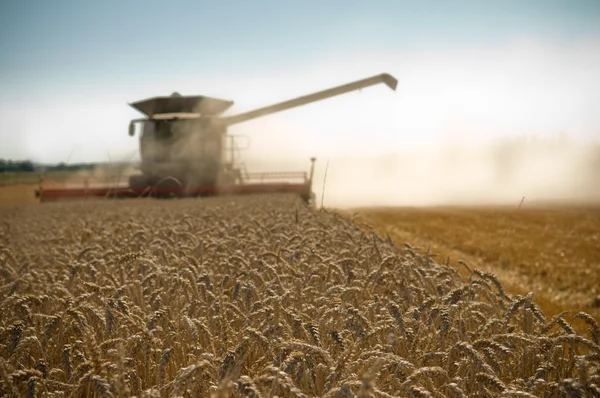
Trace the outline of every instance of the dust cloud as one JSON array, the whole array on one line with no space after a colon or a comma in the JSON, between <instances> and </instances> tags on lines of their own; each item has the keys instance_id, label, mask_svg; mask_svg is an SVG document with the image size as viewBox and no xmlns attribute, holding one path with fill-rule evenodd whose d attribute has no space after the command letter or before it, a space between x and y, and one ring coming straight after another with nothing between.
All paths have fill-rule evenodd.
<instances>
[{"instance_id":1,"label":"dust cloud","mask_svg":"<svg viewBox=\"0 0 600 398\"><path fill-rule=\"evenodd\" d=\"M90 169L78 170L69 173L68 177L54 179L50 178L43 182L43 187L48 188L55 187L76 189L89 188L110 188L127 187L129 182L129 176L140 173L137 164L129 162L108 162L93 165Z\"/></svg>"},{"instance_id":2,"label":"dust cloud","mask_svg":"<svg viewBox=\"0 0 600 398\"><path fill-rule=\"evenodd\" d=\"M364 154L352 156L337 153L328 157L328 151L308 142L286 147L263 144L258 133L253 138L258 138L247 152L242 151L237 154L237 166L243 166L247 172L310 172L310 157L316 155L313 189L320 207L323 196L323 206L331 208L347 208L385 206L486 205L505 205L518 206L524 196L526 204L537 202L557 202L563 204L600 203L600 143L570 141L564 137L536 139L532 138L504 138L492 142L473 144L460 143L414 147L385 154ZM67 186L81 186L83 180L88 179L99 186L126 186L128 176L138 173L136 163L112 162L97 165L94 169L77 172L67 182ZM172 148L180 155L192 156L202 146L197 142L185 140L185 145ZM262 138L273 137L275 132Z\"/></svg>"},{"instance_id":3,"label":"dust cloud","mask_svg":"<svg viewBox=\"0 0 600 398\"><path fill-rule=\"evenodd\" d=\"M323 206L341 208L381 206L487 205L518 205L524 196L526 202L571 204L576 203L600 203L600 144L571 143L563 140L544 140L506 139L500 142L475 145L452 145L413 149L388 155L355 157L343 156L317 159L313 186L319 206L325 188ZM260 171L275 170L309 170L309 160L295 158L281 159L265 153L246 162L247 167Z\"/></svg>"}]
</instances>

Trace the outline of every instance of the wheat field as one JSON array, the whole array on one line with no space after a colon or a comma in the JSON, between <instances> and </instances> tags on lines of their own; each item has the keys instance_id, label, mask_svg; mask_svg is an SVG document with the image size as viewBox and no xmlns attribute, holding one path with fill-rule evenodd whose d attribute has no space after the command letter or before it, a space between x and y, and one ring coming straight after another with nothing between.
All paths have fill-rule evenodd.
<instances>
[{"instance_id":1,"label":"wheat field","mask_svg":"<svg viewBox=\"0 0 600 398\"><path fill-rule=\"evenodd\" d=\"M311 209L291 195L204 199L87 201L33 206L7 205L0 208L1 322L0 395L35 397L244 397L543 397L598 396L600 392L600 325L587 313L544 315L532 294L514 295L505 290L495 275L465 263L466 276L434 257L416 252L410 245L399 246L355 226L351 220L339 214Z\"/></svg>"}]
</instances>

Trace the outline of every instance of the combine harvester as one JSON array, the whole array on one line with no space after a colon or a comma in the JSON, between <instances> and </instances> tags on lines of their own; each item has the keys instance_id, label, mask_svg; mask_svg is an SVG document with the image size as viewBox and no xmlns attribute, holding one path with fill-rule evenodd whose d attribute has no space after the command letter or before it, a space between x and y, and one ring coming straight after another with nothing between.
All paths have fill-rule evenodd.
<instances>
[{"instance_id":1,"label":"combine harvester","mask_svg":"<svg viewBox=\"0 0 600 398\"><path fill-rule=\"evenodd\" d=\"M115 198L150 197L158 198L275 193L296 193L308 203L314 204L312 185L315 158L311 159L311 172L283 172L247 173L244 167L236 164L234 137L227 134L228 127L240 123L285 110L378 84L385 83L391 90L396 90L397 80L391 75L386 73L232 116L219 116L232 106L234 102L205 96L181 96L177 92L167 97L156 97L129 104L134 108L144 114L145 118L131 120L129 127L129 136L135 136L137 123L142 125L139 144L141 161L138 175L130 175L126 184L115 184L106 179L92 178L70 179L66 182L42 180L35 194L41 202L94 197Z\"/></svg>"}]
</instances>

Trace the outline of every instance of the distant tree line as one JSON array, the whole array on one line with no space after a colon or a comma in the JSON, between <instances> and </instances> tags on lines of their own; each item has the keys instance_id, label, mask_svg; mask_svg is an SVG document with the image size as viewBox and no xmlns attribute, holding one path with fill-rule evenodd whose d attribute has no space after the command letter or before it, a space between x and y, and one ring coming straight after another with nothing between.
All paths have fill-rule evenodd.
<instances>
[{"instance_id":1,"label":"distant tree line","mask_svg":"<svg viewBox=\"0 0 600 398\"><path fill-rule=\"evenodd\" d=\"M0 159L0 173L13 172L41 172L64 171L69 171L90 170L94 168L96 164L94 163L78 163L72 164L62 163L48 165L42 164L37 164L27 160L23 161L17 161Z\"/></svg>"}]
</instances>

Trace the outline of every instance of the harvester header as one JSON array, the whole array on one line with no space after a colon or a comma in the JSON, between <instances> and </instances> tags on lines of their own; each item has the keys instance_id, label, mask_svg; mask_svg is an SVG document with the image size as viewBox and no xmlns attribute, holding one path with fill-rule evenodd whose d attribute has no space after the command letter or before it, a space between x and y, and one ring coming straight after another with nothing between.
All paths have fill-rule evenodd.
<instances>
[{"instance_id":1,"label":"harvester header","mask_svg":"<svg viewBox=\"0 0 600 398\"><path fill-rule=\"evenodd\" d=\"M309 203L313 203L312 181L315 159L311 158L311 171L302 173L292 172L248 173L243 164L236 157L238 150L234 137L227 134L228 126L240 123L382 83L395 92L398 81L389 74L384 73L231 116L220 116L233 105L233 101L198 95L192 96L183 96L176 92L168 96L150 98L131 103L132 107L147 117L130 121L129 134L134 137L137 123L143 126L139 140L141 161L139 174L129 176L128 185L122 186L98 187L97 181L92 188L86 179L84 187L74 188L41 187L36 193L41 201L91 196L118 197L150 196L155 197L174 197L285 192L296 193ZM299 179L295 184L289 179ZM279 181L265 182L274 179Z\"/></svg>"}]
</instances>

